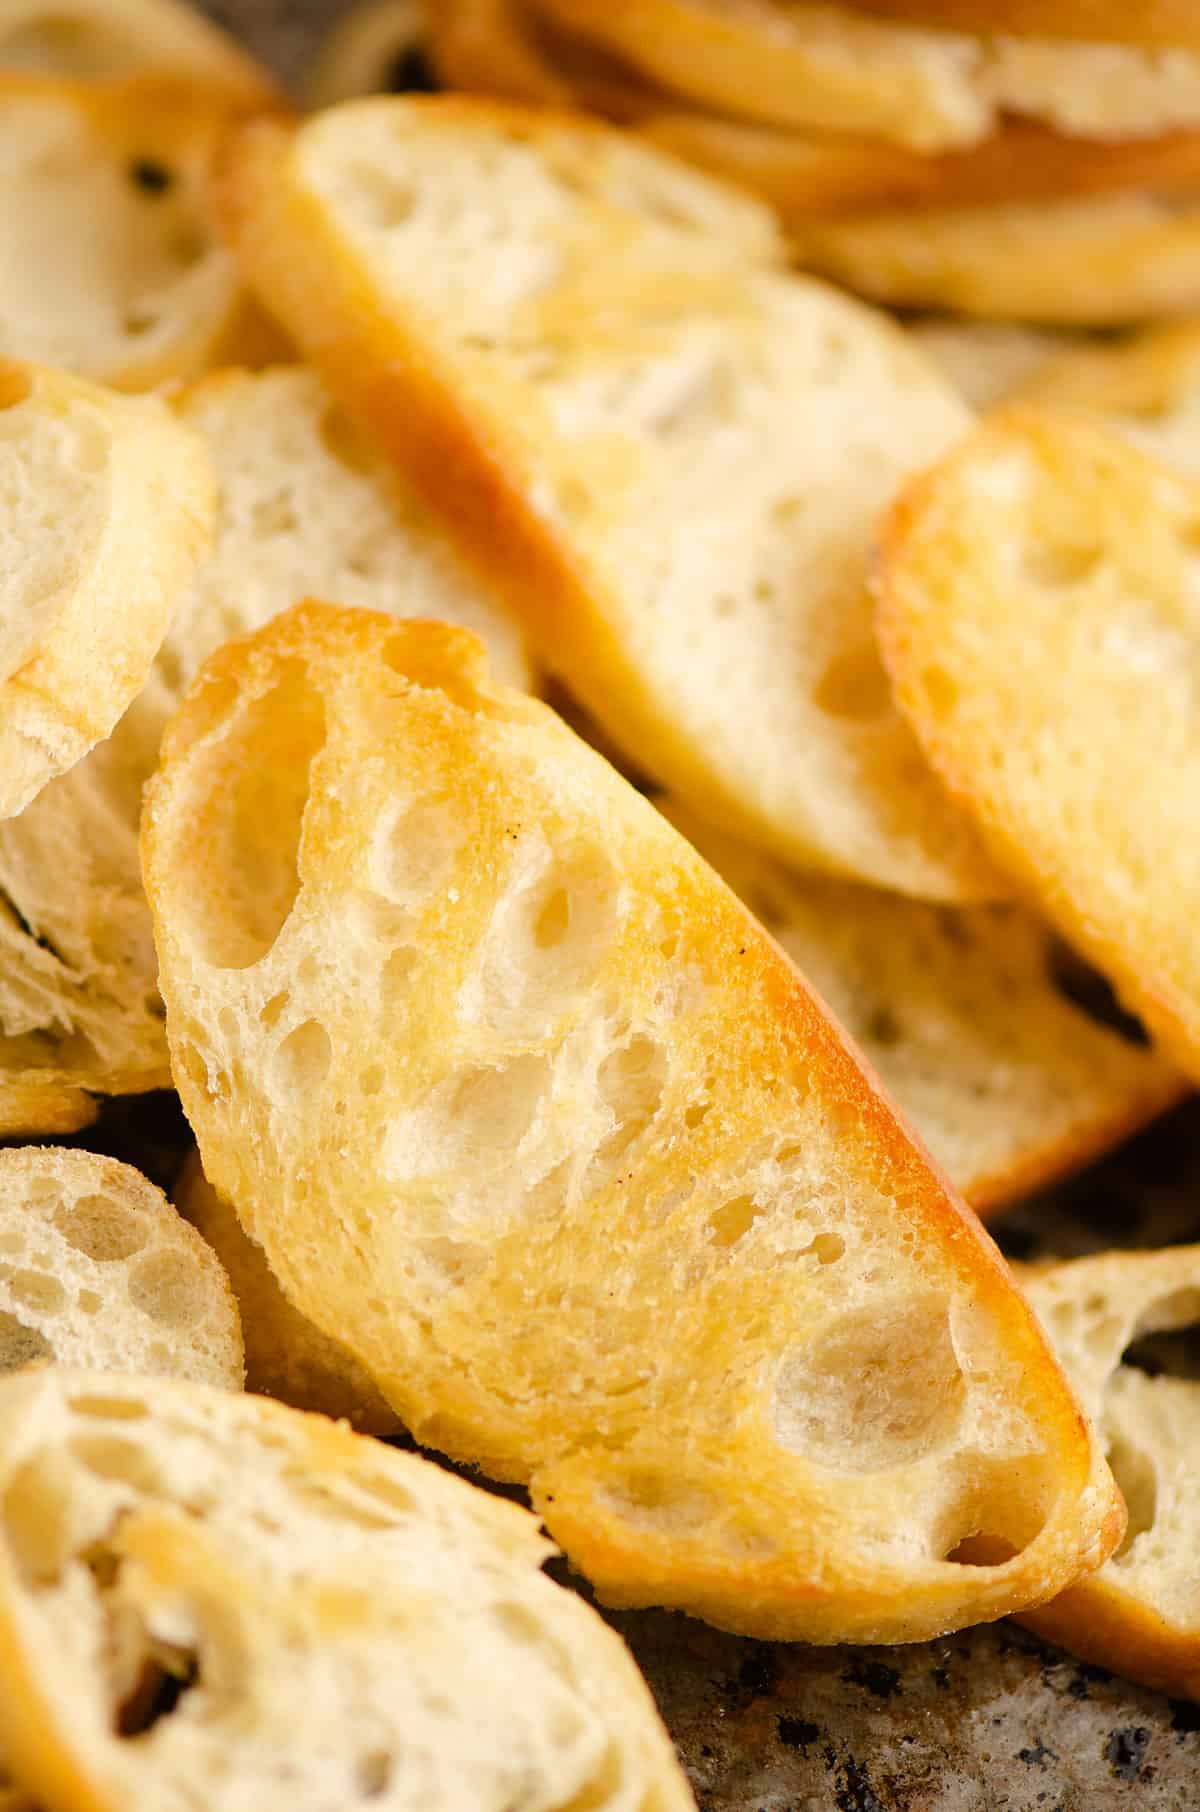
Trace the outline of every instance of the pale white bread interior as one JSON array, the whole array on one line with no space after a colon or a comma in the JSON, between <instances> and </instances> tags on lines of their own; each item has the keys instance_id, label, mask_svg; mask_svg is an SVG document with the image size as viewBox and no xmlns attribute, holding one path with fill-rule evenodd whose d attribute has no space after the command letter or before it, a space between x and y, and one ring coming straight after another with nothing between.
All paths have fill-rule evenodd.
<instances>
[{"instance_id":1,"label":"pale white bread interior","mask_svg":"<svg viewBox=\"0 0 1200 1812\"><path fill-rule=\"evenodd\" d=\"M235 1212L206 1181L197 1153L188 1158L172 1193L177 1209L216 1253L230 1281L239 1308L245 1348L246 1389L301 1409L348 1421L359 1432L381 1436L397 1433L401 1427L397 1415L380 1395L366 1371L342 1343L322 1333L287 1301L260 1247L244 1231Z\"/></svg>"},{"instance_id":2,"label":"pale white bread interior","mask_svg":"<svg viewBox=\"0 0 1200 1812\"><path fill-rule=\"evenodd\" d=\"M160 1379L125 1379L54 1368L0 1384L0 1631L0 1728L18 1774L54 1812L229 1811L285 1803L301 1812L379 1808L381 1812L501 1812L518 1805L554 1812L687 1812L694 1802L647 1689L623 1644L588 1605L540 1571L553 1550L527 1512L410 1455L268 1401Z\"/></svg>"},{"instance_id":3,"label":"pale white bread interior","mask_svg":"<svg viewBox=\"0 0 1200 1812\"><path fill-rule=\"evenodd\" d=\"M1200 1699L1200 1581L1197 1576L1196 1454L1200 1449L1200 1383L1194 1375L1155 1374L1156 1356L1151 1349L1148 1369L1122 1362L1122 1354L1139 1338L1195 1326L1200 1320L1200 1246L1184 1246L1148 1252L1116 1252L1043 1267L1022 1267L1021 1283L1048 1332L1086 1410L1097 1425L1129 1510L1129 1528L1120 1548L1094 1576L1027 1618L1030 1626L1079 1656L1173 1694Z\"/></svg>"},{"instance_id":4,"label":"pale white bread interior","mask_svg":"<svg viewBox=\"0 0 1200 1812\"><path fill-rule=\"evenodd\" d=\"M1107 42L1126 42L1145 47L1200 47L1200 17L1192 0L1140 0L1132 7L1127 0L1044 0L856 0L856 9L905 22L983 32Z\"/></svg>"},{"instance_id":5,"label":"pale white bread interior","mask_svg":"<svg viewBox=\"0 0 1200 1812\"><path fill-rule=\"evenodd\" d=\"M986 37L924 29L866 17L852 8L782 0L605 0L529 0L534 10L607 47L667 89L720 112L781 125L873 135L928 152L978 143L1012 115L1034 118L1080 138L1153 137L1177 127L1200 125L1200 58L1194 50L1148 51L1131 45L1066 43L1054 39Z\"/></svg>"},{"instance_id":6,"label":"pale white bread interior","mask_svg":"<svg viewBox=\"0 0 1200 1812\"><path fill-rule=\"evenodd\" d=\"M824 866L927 897L994 897L998 884L892 708L871 635L865 571L876 518L904 476L946 449L967 426L968 410L896 326L823 287L771 268L777 249L768 212L636 140L591 122L479 100L450 98L365 100L326 112L296 132L251 128L235 147L224 200L247 276L321 368L344 403L405 470L519 611L538 650L633 762L728 828L798 864Z\"/></svg>"},{"instance_id":7,"label":"pale white bread interior","mask_svg":"<svg viewBox=\"0 0 1200 1812\"><path fill-rule=\"evenodd\" d=\"M148 71L185 78L208 90L216 89L247 106L276 105L281 97L271 77L236 41L196 7L181 0L0 0L0 68L78 78L121 76Z\"/></svg>"},{"instance_id":8,"label":"pale white bread interior","mask_svg":"<svg viewBox=\"0 0 1200 1812\"><path fill-rule=\"evenodd\" d=\"M1058 357L1039 366L1018 389L1022 400L1086 410L1142 449L1187 476L1200 479L1200 323L1192 320L1154 328L1114 345L1085 345L1062 351Z\"/></svg>"},{"instance_id":9,"label":"pale white bread interior","mask_svg":"<svg viewBox=\"0 0 1200 1812\"><path fill-rule=\"evenodd\" d=\"M930 208L851 215L841 220L794 222L793 239L800 263L876 301L910 307L1062 326L1117 327L1200 310L1200 204L1187 198L1131 193L982 207Z\"/></svg>"},{"instance_id":10,"label":"pale white bread interior","mask_svg":"<svg viewBox=\"0 0 1200 1812\"><path fill-rule=\"evenodd\" d=\"M910 487L885 526L877 581L880 637L899 703L955 797L973 813L998 862L1052 923L1103 971L1163 1046L1194 1077L1200 1077L1200 965L1191 908L1200 891L1200 849L1193 834L1192 803L1200 786L1200 719L1194 679L1200 648L1200 485L1176 475L1077 413L1011 407L985 422L957 452Z\"/></svg>"},{"instance_id":11,"label":"pale white bread interior","mask_svg":"<svg viewBox=\"0 0 1200 1812\"><path fill-rule=\"evenodd\" d=\"M57 1363L95 1370L162 1374L235 1390L243 1385L243 1353L237 1305L217 1255L153 1185L129 1166L88 1152L63 1148L24 1146L0 1150L0 1373L31 1364Z\"/></svg>"},{"instance_id":12,"label":"pale white bread interior","mask_svg":"<svg viewBox=\"0 0 1200 1812\"><path fill-rule=\"evenodd\" d=\"M171 1085L160 999L157 992L155 951L140 880L137 845L137 803L143 774L122 767L118 739L99 745L89 758L49 785L19 817L0 822L0 1135L8 1137L71 1132L96 1118L96 1095L135 1093Z\"/></svg>"},{"instance_id":13,"label":"pale white bread interior","mask_svg":"<svg viewBox=\"0 0 1200 1812\"><path fill-rule=\"evenodd\" d=\"M996 1208L1091 1161L1181 1098L1189 1086L1175 1068L1078 1005L1081 967L1036 918L1017 905L956 909L908 900L852 884L794 874L711 830L692 815L660 800L666 815L723 877L783 948L854 1041L941 1168L978 1211Z\"/></svg>"},{"instance_id":14,"label":"pale white bread interior","mask_svg":"<svg viewBox=\"0 0 1200 1812\"><path fill-rule=\"evenodd\" d=\"M123 396L62 372L0 361L0 583L5 607L0 615L0 819L18 815L52 778L72 767L111 730L144 683L177 606L209 545L216 504L213 476L203 445L158 398Z\"/></svg>"},{"instance_id":15,"label":"pale white bread interior","mask_svg":"<svg viewBox=\"0 0 1200 1812\"><path fill-rule=\"evenodd\" d=\"M207 191L213 157L239 108L219 92L159 77L87 82L0 72L0 161L5 173L5 206L0 215L0 355L68 368L121 389L144 390L168 378L194 376L244 342L253 324L230 254L220 242L210 218Z\"/></svg>"},{"instance_id":16,"label":"pale white bread interior","mask_svg":"<svg viewBox=\"0 0 1200 1812\"><path fill-rule=\"evenodd\" d=\"M304 95L309 108L326 107L361 95L387 91L395 86L395 76L409 54L425 50L430 24L428 0L360 0L333 22L304 81ZM434 0L434 15L441 11L442 0Z\"/></svg>"},{"instance_id":17,"label":"pale white bread interior","mask_svg":"<svg viewBox=\"0 0 1200 1812\"><path fill-rule=\"evenodd\" d=\"M974 409L984 410L1031 386L1035 387L1046 368L1071 355L1080 342L1066 333L1015 322L942 318L912 321L908 328L924 352L929 355Z\"/></svg>"},{"instance_id":18,"label":"pale white bread interior","mask_svg":"<svg viewBox=\"0 0 1200 1812\"><path fill-rule=\"evenodd\" d=\"M673 1604L747 1632L824 1639L909 1640L1043 1598L1109 1551L1121 1516L1062 1378L993 1248L889 1111L795 969L666 820L540 702L487 682L482 646L465 631L308 604L213 655L169 729L143 817L143 855L177 1082L211 1182L233 1205L298 1309L352 1348L420 1441L528 1485L553 1534L608 1601Z\"/></svg>"}]
</instances>

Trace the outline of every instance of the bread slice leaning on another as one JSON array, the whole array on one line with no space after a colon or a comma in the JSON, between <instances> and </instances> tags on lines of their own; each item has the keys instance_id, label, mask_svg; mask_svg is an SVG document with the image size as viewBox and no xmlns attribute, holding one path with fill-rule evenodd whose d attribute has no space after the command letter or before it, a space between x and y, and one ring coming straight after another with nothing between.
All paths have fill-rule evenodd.
<instances>
[{"instance_id":1,"label":"bread slice leaning on another","mask_svg":"<svg viewBox=\"0 0 1200 1812\"><path fill-rule=\"evenodd\" d=\"M362 426L397 462L523 619L535 647L635 765L732 831L787 858L937 899L992 898L998 885L892 709L870 630L865 575L876 517L906 475L950 447L970 420L965 407L895 326L832 292L775 268L782 254L770 215L747 198L630 137L584 119L457 97L350 102L290 131L263 123L235 141L222 193L243 270Z\"/></svg>"},{"instance_id":2,"label":"bread slice leaning on another","mask_svg":"<svg viewBox=\"0 0 1200 1812\"><path fill-rule=\"evenodd\" d=\"M877 580L880 638L897 694L931 761L962 806L973 813L997 860L1046 917L1102 971L1171 1057L1200 1080L1200 963L1193 929L1200 884L1196 805L1200 792L1200 716L1195 677L1200 651L1200 603L1196 585L1200 515L1200 483L1183 479L1076 413L1013 407L985 421L954 455L917 481L897 504L884 528Z\"/></svg>"},{"instance_id":3,"label":"bread slice leaning on another","mask_svg":"<svg viewBox=\"0 0 1200 1812\"><path fill-rule=\"evenodd\" d=\"M52 1370L0 1383L0 1726L16 1774L44 1806L93 1811L232 1812L286 1801L297 1812L497 1812L521 1804L558 1812L687 1812L694 1802L649 1694L622 1642L582 1600L541 1573L553 1550L530 1515L423 1460L267 1401L169 1381Z\"/></svg>"},{"instance_id":4,"label":"bread slice leaning on another","mask_svg":"<svg viewBox=\"0 0 1200 1812\"><path fill-rule=\"evenodd\" d=\"M18 815L53 777L71 767L110 732L142 686L174 612L209 543L216 502L212 474L203 447L158 399L125 397L64 373L21 363L0 363L0 819Z\"/></svg>"},{"instance_id":5,"label":"bread slice leaning on another","mask_svg":"<svg viewBox=\"0 0 1200 1812\"><path fill-rule=\"evenodd\" d=\"M176 1207L218 1257L230 1281L239 1308L245 1347L246 1389L299 1408L347 1421L360 1433L384 1436L397 1434L402 1425L359 1362L340 1341L322 1333L290 1304L272 1273L264 1253L244 1231L233 1208L221 1199L205 1178L196 1152L186 1162L172 1193Z\"/></svg>"},{"instance_id":6,"label":"bread slice leaning on another","mask_svg":"<svg viewBox=\"0 0 1200 1812\"><path fill-rule=\"evenodd\" d=\"M488 681L481 645L466 632L311 604L213 656L169 728L143 819L143 855L177 1082L212 1185L233 1204L296 1308L352 1350L420 1441L528 1486L552 1533L610 1603L677 1605L744 1632L824 1640L911 1640L1041 1600L1101 1560L1120 1534L1120 1505L1055 1362L994 1249L876 1094L838 1031L779 950L666 820L542 704Z\"/></svg>"},{"instance_id":7,"label":"bread slice leaning on another","mask_svg":"<svg viewBox=\"0 0 1200 1812\"><path fill-rule=\"evenodd\" d=\"M1190 1092L1184 1076L1146 1045L1138 1027L1117 1030L1088 1010L1089 977L1082 966L1031 913L1013 905L954 910L817 877L796 875L728 840L677 807L659 806L752 910L847 1031L951 1181L979 1212L994 1210L1092 1161Z\"/></svg>"},{"instance_id":8,"label":"bread slice leaning on another","mask_svg":"<svg viewBox=\"0 0 1200 1812\"><path fill-rule=\"evenodd\" d=\"M123 390L147 390L169 378L186 378L258 346L264 331L211 220L208 191L214 156L234 121L245 117L246 107L218 91L160 75L83 82L0 70L0 166L4 168L5 206L0 215L0 355L66 368Z\"/></svg>"},{"instance_id":9,"label":"bread slice leaning on another","mask_svg":"<svg viewBox=\"0 0 1200 1812\"><path fill-rule=\"evenodd\" d=\"M118 77L146 71L173 76L223 94L245 107L279 106L282 95L270 75L233 38L187 0L0 0L0 68L77 78Z\"/></svg>"},{"instance_id":10,"label":"bread slice leaning on another","mask_svg":"<svg viewBox=\"0 0 1200 1812\"><path fill-rule=\"evenodd\" d=\"M176 1376L237 1391L243 1384L243 1352L237 1307L218 1257L154 1187L131 1167L84 1151L47 1147L11 1147L0 1151L0 1373L48 1360L98 1371L141 1372Z\"/></svg>"},{"instance_id":11,"label":"bread slice leaning on another","mask_svg":"<svg viewBox=\"0 0 1200 1812\"><path fill-rule=\"evenodd\" d=\"M1149 1338L1144 1358L1128 1363L1122 1355L1139 1340L1200 1325L1200 1246L1185 1246L1149 1252L1119 1252L1020 1270L1021 1282L1051 1338L1089 1416L1095 1421L1129 1510L1129 1526L1122 1545L1100 1571L1053 1602L1021 1618L1032 1629L1084 1659L1171 1694L1200 1699L1200 1593L1196 1565L1196 1455L1200 1448L1200 1386L1193 1350L1191 1369L1181 1377L1158 1369L1171 1358Z\"/></svg>"}]
</instances>

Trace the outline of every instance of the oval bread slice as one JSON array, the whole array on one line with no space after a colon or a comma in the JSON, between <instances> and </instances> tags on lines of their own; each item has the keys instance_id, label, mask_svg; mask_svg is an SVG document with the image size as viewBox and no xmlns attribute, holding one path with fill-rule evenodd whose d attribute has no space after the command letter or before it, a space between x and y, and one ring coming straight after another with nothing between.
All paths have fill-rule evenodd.
<instances>
[{"instance_id":1,"label":"oval bread slice","mask_svg":"<svg viewBox=\"0 0 1200 1812\"><path fill-rule=\"evenodd\" d=\"M1107 327L1132 324L1200 309L1200 205L1193 199L1134 192L1050 202L863 213L836 220L793 223L792 236L801 264L873 300L899 306L1063 326Z\"/></svg>"},{"instance_id":2,"label":"oval bread slice","mask_svg":"<svg viewBox=\"0 0 1200 1812\"><path fill-rule=\"evenodd\" d=\"M1136 1027L1125 1037L1088 1011L1082 967L1029 912L1012 905L956 910L788 871L710 830L685 812L660 802L660 808L752 910L843 1026L950 1180L979 1212L994 1210L1090 1162L1182 1098L1190 1087L1177 1070L1138 1040Z\"/></svg>"},{"instance_id":3,"label":"oval bread slice","mask_svg":"<svg viewBox=\"0 0 1200 1812\"><path fill-rule=\"evenodd\" d=\"M80 82L6 72L0 75L0 161L5 173L5 207L0 216L0 355L60 366L123 390L146 390L168 378L195 376L244 340L252 322L229 252L219 243L209 213L207 190L214 155L239 110L225 95L160 77Z\"/></svg>"},{"instance_id":4,"label":"oval bread slice","mask_svg":"<svg viewBox=\"0 0 1200 1812\"><path fill-rule=\"evenodd\" d=\"M1044 1597L1109 1551L1121 1514L1058 1370L993 1248L877 1096L837 1030L775 945L667 822L542 704L487 682L481 645L464 631L308 604L214 655L170 727L143 818L143 853L176 1077L210 1180L235 1206L296 1308L351 1348L420 1440L529 1487L551 1530L608 1601L675 1604L747 1633L905 1641Z\"/></svg>"},{"instance_id":5,"label":"oval bread slice","mask_svg":"<svg viewBox=\"0 0 1200 1812\"><path fill-rule=\"evenodd\" d=\"M47 1147L11 1147L0 1151L0 1373L34 1363L55 1362L94 1370L161 1374L240 1391L243 1384L243 1352L237 1307L218 1257L148 1181L128 1166L84 1151Z\"/></svg>"},{"instance_id":6,"label":"oval bread slice","mask_svg":"<svg viewBox=\"0 0 1200 1812\"><path fill-rule=\"evenodd\" d=\"M233 1208L221 1199L205 1178L197 1154L191 1154L172 1192L178 1210L220 1258L238 1303L245 1345L246 1389L296 1407L348 1422L358 1431L383 1437L400 1431L399 1418L380 1395L367 1373L342 1343L322 1333L288 1302L262 1251L244 1231Z\"/></svg>"},{"instance_id":7,"label":"oval bread slice","mask_svg":"<svg viewBox=\"0 0 1200 1812\"><path fill-rule=\"evenodd\" d=\"M871 635L865 571L877 514L906 474L946 449L967 425L966 408L893 325L820 286L771 269L777 250L769 216L752 202L623 134L570 117L455 97L367 100L328 111L293 134L264 125L235 146L225 198L246 274L318 364L349 411L397 462L522 615L535 646L634 763L726 827L800 865L820 865L930 898L992 898L997 887L961 818L950 810L891 705Z\"/></svg>"},{"instance_id":8,"label":"oval bread slice","mask_svg":"<svg viewBox=\"0 0 1200 1812\"><path fill-rule=\"evenodd\" d=\"M0 569L4 606L0 629L0 818L18 815L49 780L70 767L108 734L144 682L180 598L208 545L215 508L213 478L202 446L158 399L124 397L68 375L23 364L0 363Z\"/></svg>"},{"instance_id":9,"label":"oval bread slice","mask_svg":"<svg viewBox=\"0 0 1200 1812\"><path fill-rule=\"evenodd\" d=\"M1171 1694L1200 1699L1200 1584L1196 1578L1195 1456L1200 1447L1200 1384L1194 1376L1156 1375L1153 1354L1146 1369L1123 1361L1124 1350L1140 1338L1200 1324L1200 1246L1185 1246L1150 1252L1119 1252L1021 1271L1022 1284L1046 1328L1088 1414L1095 1420L1129 1509L1130 1523L1121 1548L1092 1578L1022 1619L1030 1628L1082 1658Z\"/></svg>"},{"instance_id":10,"label":"oval bread slice","mask_svg":"<svg viewBox=\"0 0 1200 1812\"><path fill-rule=\"evenodd\" d=\"M0 67L74 78L126 76L143 70L171 75L223 93L246 107L277 106L281 96L271 77L238 43L197 8L180 0L0 0Z\"/></svg>"},{"instance_id":11,"label":"oval bread slice","mask_svg":"<svg viewBox=\"0 0 1200 1812\"><path fill-rule=\"evenodd\" d=\"M1200 962L1192 930L1192 906L1200 894L1200 848L1193 834L1194 802L1200 791L1200 721L1194 677L1200 654L1200 604L1196 581L1200 486L1175 475L1085 418L1032 409L1002 411L902 497L886 526L877 581L880 637L898 700L953 794L974 813L996 857L1052 922L1111 979L1121 996L1193 1078L1200 1077Z\"/></svg>"},{"instance_id":12,"label":"oval bread slice","mask_svg":"<svg viewBox=\"0 0 1200 1812\"><path fill-rule=\"evenodd\" d=\"M623 1644L590 1607L539 1570L553 1551L528 1513L409 1455L267 1401L159 1379L123 1379L55 1369L0 1384L0 1730L18 1775L47 1806L102 1812L191 1812L201 1791L207 1812L231 1812L284 1800L298 1812L375 1807L381 1812L498 1812L521 1804L554 1812L686 1812L694 1803L648 1692Z\"/></svg>"},{"instance_id":13,"label":"oval bread slice","mask_svg":"<svg viewBox=\"0 0 1200 1812\"><path fill-rule=\"evenodd\" d=\"M780 125L872 135L926 152L978 143L1011 114L1037 119L1081 138L1153 137L1179 126L1200 124L1200 57L1184 49L1167 57L1126 44L1066 43L1049 39L979 38L956 31L940 32L865 17L855 8L784 0L623 0L530 0L534 10L605 46L659 83L711 111Z\"/></svg>"}]
</instances>

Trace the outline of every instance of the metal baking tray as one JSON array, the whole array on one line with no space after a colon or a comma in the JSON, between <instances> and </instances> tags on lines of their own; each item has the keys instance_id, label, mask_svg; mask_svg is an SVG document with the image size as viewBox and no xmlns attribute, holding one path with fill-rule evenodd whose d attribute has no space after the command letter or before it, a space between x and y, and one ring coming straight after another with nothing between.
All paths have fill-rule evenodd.
<instances>
[{"instance_id":1,"label":"metal baking tray","mask_svg":"<svg viewBox=\"0 0 1200 1812\"><path fill-rule=\"evenodd\" d=\"M611 1614L649 1680L694 1787L701 1812L1200 1812L1200 1705L1167 1700L1057 1652L1008 1622L963 1632L933 1643L895 1648L815 1648L734 1638L678 1614L652 1612ZM1188 1104L1105 1164L1007 1216L995 1231L1011 1256L1072 1255L1116 1245L1147 1245L1200 1239L1200 1101ZM289 82L297 82L346 0L207 0L208 10ZM188 1139L170 1096L116 1104L85 1142L147 1168L167 1188Z\"/></svg>"}]
</instances>

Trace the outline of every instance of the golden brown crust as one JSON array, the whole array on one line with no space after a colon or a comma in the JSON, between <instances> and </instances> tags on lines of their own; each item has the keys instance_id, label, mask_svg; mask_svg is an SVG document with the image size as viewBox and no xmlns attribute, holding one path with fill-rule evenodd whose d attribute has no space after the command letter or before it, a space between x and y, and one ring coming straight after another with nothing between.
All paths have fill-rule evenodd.
<instances>
[{"instance_id":1,"label":"golden brown crust","mask_svg":"<svg viewBox=\"0 0 1200 1812\"><path fill-rule=\"evenodd\" d=\"M856 0L857 9L902 22L951 30L1120 43L1152 47L1200 48L1200 19L1193 0L1077 0L985 0Z\"/></svg>"},{"instance_id":2,"label":"golden brown crust","mask_svg":"<svg viewBox=\"0 0 1200 1812\"><path fill-rule=\"evenodd\" d=\"M500 1477L529 1480L536 1503L603 1596L624 1604L669 1602L734 1628L817 1639L905 1640L1047 1597L1112 1550L1124 1520L1085 1422L999 1255L868 1080L846 1041L778 948L666 822L540 705L486 682L478 644L463 633L308 604L213 656L170 727L143 820L143 850L179 1086L213 1181L249 1219L293 1299L315 1323L348 1339L419 1438ZM384 1207L373 1208L379 1128L403 1129L442 1086L511 1060L552 1063L575 1016L616 1010L649 1039L660 1012L685 1014L669 1055L671 1132L573 1195L512 1219L497 1177L464 1186L489 1230L472 1236L444 1218L397 1144ZM835 1266L856 1241L889 1243L885 1297L899 1274L963 1307L962 1340L983 1339L989 1408L974 1411L984 1447L1015 1416L1039 1453L974 1461L954 1446L926 1472L813 1464L773 1432L772 1373L810 1327L814 1300L839 1315L861 1300ZM369 1046L361 1013L343 1054L341 992L307 996L301 949L322 946L324 914L353 906L375 832L375 804L342 791L342 774L394 801L393 772L450 804L465 854L404 936L438 971L403 1004L406 1039L368 1049L384 1068L361 1106L354 1084ZM572 862L613 864L622 914L586 960L604 965L585 993L548 1009L536 1044L513 1047L457 1016L488 925L496 924L521 832L568 841ZM222 942L234 877L219 861L232 771L271 760L234 727L258 722L283 674L322 701L322 744L313 757L296 873L300 890L269 952ZM736 1254L739 1224L709 1240L712 1213L742 1214L743 1154L789 1130L814 1163L812 1138L834 1140L840 1232L830 1248L813 1247L805 1195L763 1198L774 1227L770 1258ZM280 1106L255 1079L277 1073L258 1046L259 994L322 1026L322 1085L286 1146L267 1132ZM413 1298L394 1267L398 1228L468 1241L452 1284ZM941 1554L1006 1522L1021 1552L997 1566L949 1564ZM888 1551L895 1524L924 1519L933 1487L944 1494L928 1547ZM247 1031L216 1052L209 980ZM589 1162L578 1119L590 1098L583 1077L573 1081L572 1149ZM808 1284L781 1257L789 1239L805 1242ZM330 1089L344 1102L335 1133L323 1123ZM866 1526L886 1502L887 1534L872 1541ZM683 983L702 1005L663 1006ZM823 1249L836 1269L813 1299ZM356 1218L352 1239L331 1232L345 1212ZM199 893L192 858L213 859ZM367 949L340 970L369 973ZM506 1148L504 1178L524 1174ZM689 1117L707 1087L709 1111Z\"/></svg>"},{"instance_id":3,"label":"golden brown crust","mask_svg":"<svg viewBox=\"0 0 1200 1812\"><path fill-rule=\"evenodd\" d=\"M1059 1644L1072 1655L1173 1696L1200 1699L1200 1637L1195 1630L1178 1628L1121 1589L1109 1570L1070 1589L1046 1606L1020 1614L1018 1621L1047 1641Z\"/></svg>"},{"instance_id":4,"label":"golden brown crust","mask_svg":"<svg viewBox=\"0 0 1200 1812\"><path fill-rule=\"evenodd\" d=\"M905 489L883 525L875 584L879 641L897 699L951 796L974 817L995 859L1036 908L1105 974L1183 1069L1200 1077L1200 995L1190 958L1190 926L1181 901L1162 886L1174 853L1169 818L1159 826L1152 811L1135 830L1122 816L1129 756L1109 741L1107 707L1136 734L1134 712L1159 720L1156 686L1133 663L1116 666L1103 634L1109 610L1120 634L1123 587L1148 600L1149 622L1128 627L1153 638L1156 612L1186 636L1186 613L1176 594L1186 580L1168 552L1176 536L1185 541L1197 490L1081 416L1014 405L994 412L952 455ZM1113 592L1095 592L1062 619L1062 640L1047 639L1057 622L1038 587L1039 559L1048 561L1046 584L1055 586L1056 540L1041 554L1036 536L1077 537L1084 521L1092 538L1079 579L1112 560ZM990 507L986 531L979 516L989 468L1022 475L1031 515L1016 531L1034 538L1006 582L996 559L1002 520ZM1028 622L1032 610L1044 625L1043 680L1031 675L1003 626ZM1069 628L1079 610L1095 612L1096 638L1090 646ZM986 633L973 633L972 620L991 598L997 606ZM1035 777L1022 758L1037 750L1053 765ZM1181 767L1187 756L1177 712L1171 718ZM975 690L983 672L990 676L986 707ZM1025 652L1040 646L1031 625Z\"/></svg>"}]
</instances>

